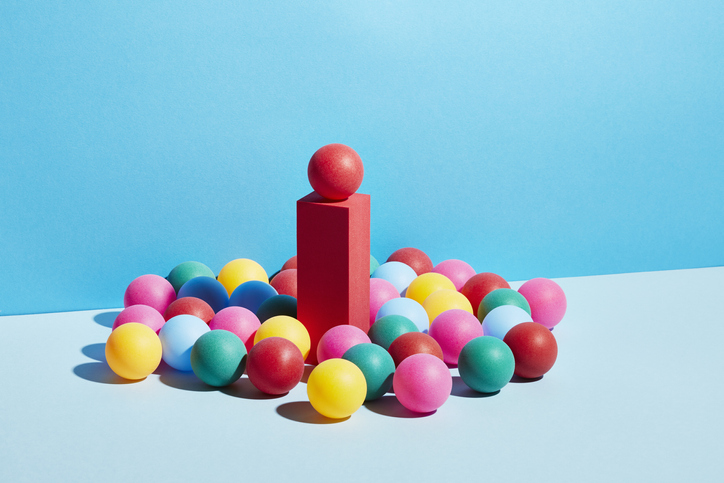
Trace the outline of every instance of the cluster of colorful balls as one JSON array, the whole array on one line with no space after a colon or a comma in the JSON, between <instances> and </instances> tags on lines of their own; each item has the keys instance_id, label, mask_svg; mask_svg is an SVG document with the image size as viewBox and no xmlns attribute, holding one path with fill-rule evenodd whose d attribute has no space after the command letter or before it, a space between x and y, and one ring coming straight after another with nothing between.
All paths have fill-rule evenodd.
<instances>
[{"instance_id":1,"label":"cluster of colorful balls","mask_svg":"<svg viewBox=\"0 0 724 483\"><path fill-rule=\"evenodd\" d=\"M566 312L566 298L561 288L552 280L539 278L527 281L516 291L501 277L492 273L475 273L471 266L461 260L447 260L434 266L424 251L405 247L393 253L383 265L370 256L370 328L368 332L347 324L331 328L320 340L316 352L318 364L309 375L306 391L311 405L323 416L335 419L348 418L366 402L378 399L391 390L404 407L418 413L434 413L451 395L453 383L450 367L457 366L462 381L476 392L497 393L515 376L536 380L551 369L557 357L557 343L550 329L559 323ZM192 372L210 386L221 387L234 383L246 373L251 383L262 392L274 395L286 394L301 381L311 345L307 330L296 318L296 257L291 257L269 281L263 268L251 259L235 259L224 266L217 276L204 263L186 262L175 267L166 278L156 275L142 275L129 284L124 297L124 309L117 317L106 345L106 359L113 372L126 379L143 379L155 371L162 360L173 369Z\"/></svg>"}]
</instances>

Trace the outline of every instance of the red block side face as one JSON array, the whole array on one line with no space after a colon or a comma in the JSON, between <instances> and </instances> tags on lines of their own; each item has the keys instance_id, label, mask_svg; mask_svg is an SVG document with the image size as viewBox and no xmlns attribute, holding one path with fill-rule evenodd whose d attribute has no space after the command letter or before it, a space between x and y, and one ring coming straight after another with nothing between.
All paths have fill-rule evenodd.
<instances>
[{"instance_id":1,"label":"red block side face","mask_svg":"<svg viewBox=\"0 0 724 483\"><path fill-rule=\"evenodd\" d=\"M332 327L345 324L353 325L367 332L369 328L369 309L370 195L356 193L342 201L328 201L314 192L297 201L297 291L298 297L297 314L300 321L310 333L311 347L308 362L316 364L316 347L323 334Z\"/></svg>"}]
</instances>

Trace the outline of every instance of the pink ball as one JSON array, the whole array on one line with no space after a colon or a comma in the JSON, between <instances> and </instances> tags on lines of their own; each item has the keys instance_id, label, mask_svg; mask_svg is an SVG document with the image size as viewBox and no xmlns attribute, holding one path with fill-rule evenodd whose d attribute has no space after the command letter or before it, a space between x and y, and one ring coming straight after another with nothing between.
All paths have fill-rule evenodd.
<instances>
[{"instance_id":1,"label":"pink ball","mask_svg":"<svg viewBox=\"0 0 724 483\"><path fill-rule=\"evenodd\" d=\"M270 284L277 292L279 294L289 295L297 299L297 269L284 269L277 274L270 282Z\"/></svg>"},{"instance_id":2,"label":"pink ball","mask_svg":"<svg viewBox=\"0 0 724 483\"><path fill-rule=\"evenodd\" d=\"M460 291L467 281L476 274L475 270L467 263L461 260L454 259L450 259L442 262L435 266L432 271L443 275L450 279L455 286L456 290Z\"/></svg>"},{"instance_id":3,"label":"pink ball","mask_svg":"<svg viewBox=\"0 0 724 483\"><path fill-rule=\"evenodd\" d=\"M153 274L147 274L139 277L132 281L127 288L124 295L124 307L141 304L149 306L155 309L162 315L170 303L176 300L176 293L172 285L163 277Z\"/></svg>"},{"instance_id":4,"label":"pink ball","mask_svg":"<svg viewBox=\"0 0 724 483\"><path fill-rule=\"evenodd\" d=\"M549 279L543 278L535 278L524 283L517 291L523 295L530 305L531 311L531 316L534 321L550 329L559 323L565 314L567 307L567 303L565 295L563 291L557 283Z\"/></svg>"},{"instance_id":5,"label":"pink ball","mask_svg":"<svg viewBox=\"0 0 724 483\"><path fill-rule=\"evenodd\" d=\"M165 323L164 317L155 309L146 305L142 305L138 304L129 306L119 313L114 322L112 328L113 331L119 326L131 322L140 323L149 327L158 334L158 333Z\"/></svg>"},{"instance_id":6,"label":"pink ball","mask_svg":"<svg viewBox=\"0 0 724 483\"><path fill-rule=\"evenodd\" d=\"M459 356L462 349L467 343L474 338L484 336L483 328L476 316L462 309L453 309L443 312L434 319L429 330L429 335L435 339L439 344L443 352L444 361L449 364L453 364L457 365Z\"/></svg>"},{"instance_id":7,"label":"pink ball","mask_svg":"<svg viewBox=\"0 0 724 483\"><path fill-rule=\"evenodd\" d=\"M221 310L213 317L209 323L210 330L226 330L235 334L240 338L245 345L248 352L253 345L254 337L261 324L259 320L255 314L246 308L237 306L230 306Z\"/></svg>"},{"instance_id":8,"label":"pink ball","mask_svg":"<svg viewBox=\"0 0 724 483\"><path fill-rule=\"evenodd\" d=\"M329 144L316 151L311 158L308 167L308 177L311 185L316 192L323 197L332 200L344 200L356 192L363 180L364 170L362 161L358 154L351 148L342 144Z\"/></svg>"},{"instance_id":9,"label":"pink ball","mask_svg":"<svg viewBox=\"0 0 724 483\"><path fill-rule=\"evenodd\" d=\"M376 315L380 308L388 301L394 298L399 298L400 294L392 283L382 278L370 278L370 326L374 323Z\"/></svg>"},{"instance_id":10,"label":"pink ball","mask_svg":"<svg viewBox=\"0 0 724 483\"><path fill-rule=\"evenodd\" d=\"M436 410L445 403L451 393L453 382L450 371L444 362L434 355L422 353L409 356L398 365L393 377L393 389L396 397L403 406L412 411L420 413L428 413Z\"/></svg>"},{"instance_id":11,"label":"pink ball","mask_svg":"<svg viewBox=\"0 0 724 483\"><path fill-rule=\"evenodd\" d=\"M364 331L355 326L349 325L339 325L328 330L321 338L317 347L317 361L320 363L328 359L341 358L348 349L356 345L363 343L371 343L370 339Z\"/></svg>"}]
</instances>

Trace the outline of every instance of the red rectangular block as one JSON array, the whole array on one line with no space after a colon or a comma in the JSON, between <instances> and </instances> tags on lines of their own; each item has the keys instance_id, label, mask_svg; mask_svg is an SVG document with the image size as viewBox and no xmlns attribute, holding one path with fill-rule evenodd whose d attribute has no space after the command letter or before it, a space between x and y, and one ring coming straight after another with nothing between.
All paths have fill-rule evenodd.
<instances>
[{"instance_id":1,"label":"red rectangular block","mask_svg":"<svg viewBox=\"0 0 724 483\"><path fill-rule=\"evenodd\" d=\"M297 312L299 321L308 329L311 340L311 350L306 362L316 364L317 344L324 333L334 326L346 324L354 325L367 332L369 328L370 201L370 195L356 193L342 201L329 201L314 192L297 201Z\"/></svg>"}]
</instances>

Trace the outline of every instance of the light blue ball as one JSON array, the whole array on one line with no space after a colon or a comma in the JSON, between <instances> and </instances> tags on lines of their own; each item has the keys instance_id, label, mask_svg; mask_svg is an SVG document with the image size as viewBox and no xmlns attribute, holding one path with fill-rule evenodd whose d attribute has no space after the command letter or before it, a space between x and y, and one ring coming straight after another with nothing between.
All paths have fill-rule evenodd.
<instances>
[{"instance_id":1,"label":"light blue ball","mask_svg":"<svg viewBox=\"0 0 724 483\"><path fill-rule=\"evenodd\" d=\"M269 284L262 281L254 280L250 280L239 285L233 292L229 300L229 305L243 307L249 310L253 313L256 313L259 307L264 301L273 296L278 295L276 289Z\"/></svg>"},{"instance_id":2,"label":"light blue ball","mask_svg":"<svg viewBox=\"0 0 724 483\"><path fill-rule=\"evenodd\" d=\"M502 305L491 310L484 319L482 324L484 336L492 336L502 340L510 329L516 325L525 322L532 322L531 315L521 308L513 305Z\"/></svg>"},{"instance_id":3,"label":"light blue ball","mask_svg":"<svg viewBox=\"0 0 724 483\"><path fill-rule=\"evenodd\" d=\"M421 332L427 333L430 324L428 315L422 305L415 300L401 297L392 299L385 303L378 311L375 318L377 320L388 315L400 315L410 319Z\"/></svg>"},{"instance_id":4,"label":"light blue ball","mask_svg":"<svg viewBox=\"0 0 724 483\"><path fill-rule=\"evenodd\" d=\"M162 358L168 365L180 371L192 371L190 356L194 344L201 335L210 331L209 326L201 319L195 316L186 314L181 314L170 319L164 324L159 333L159 337L162 345Z\"/></svg>"},{"instance_id":5,"label":"light blue ball","mask_svg":"<svg viewBox=\"0 0 724 483\"><path fill-rule=\"evenodd\" d=\"M390 282L397 290L401 295L405 291L410 284L417 276L416 272L409 266L400 262L392 261L381 264L372 274L371 277L384 279Z\"/></svg>"}]
</instances>

